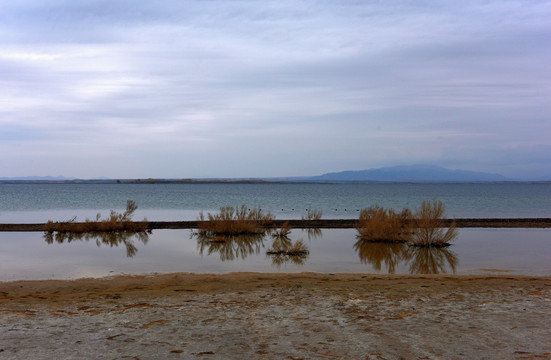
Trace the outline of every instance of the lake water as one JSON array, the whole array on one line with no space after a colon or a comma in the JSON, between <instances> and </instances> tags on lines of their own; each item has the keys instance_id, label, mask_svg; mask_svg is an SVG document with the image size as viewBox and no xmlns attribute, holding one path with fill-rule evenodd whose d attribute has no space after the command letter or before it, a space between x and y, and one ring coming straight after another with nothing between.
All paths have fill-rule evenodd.
<instances>
[{"instance_id":1,"label":"lake water","mask_svg":"<svg viewBox=\"0 0 551 360\"><path fill-rule=\"evenodd\" d=\"M273 241L270 236L213 244L191 236L190 230L157 230L145 238L126 238L112 239L91 237L80 239L45 239L42 233L18 233L0 232L0 281L23 279L60 279L121 274L168 272L222 273L235 271L292 272L310 271L328 273L346 272L363 273L426 273L551 275L551 229L461 229L453 246L443 250L425 250L399 246L380 246L357 242L355 229L329 229L314 233L296 229L291 233L291 241L304 240L311 253L302 258L280 258L266 254ZM0 184L0 223L23 223L67 220L77 215L78 219L95 218L97 211L107 216L110 209L122 211L128 199L135 200L139 206L135 219L146 217L150 220L196 220L200 211L216 211L220 206L244 204L271 212L279 219L300 219L309 208L322 210L324 218L357 218L359 209L377 204L398 209L405 207L415 208L424 200L438 199L446 203L448 217L551 217L551 184L123 184Z\"/></svg>"},{"instance_id":2,"label":"lake water","mask_svg":"<svg viewBox=\"0 0 551 360\"><path fill-rule=\"evenodd\" d=\"M83 277L98 277L121 274L181 272L210 273L238 272L242 271L267 272L376 273L415 273L498 274L551 275L551 229L461 229L453 245L444 249L431 249L413 248L403 245L372 244L359 242L354 229L326 229L312 233L305 230L296 229L291 232L291 241L303 240L309 250L309 254L301 258L280 257L267 255L266 251L272 247L273 240L271 236L236 240L223 243L211 243L190 235L190 230L156 230L146 239L128 238L118 242L103 242L98 238L48 243L41 233L0 233L0 281L23 279L69 279Z\"/></svg>"},{"instance_id":3,"label":"lake water","mask_svg":"<svg viewBox=\"0 0 551 360\"><path fill-rule=\"evenodd\" d=\"M62 221L78 216L78 219L95 218L98 211L107 216L110 209L123 210L128 199L135 200L139 207L135 219L146 217L150 220L196 220L200 211L211 212L216 211L222 206L237 206L244 204L250 207L258 207L271 212L279 219L300 219L309 208L322 210L324 218L356 218L359 210L377 204L399 210L405 207L414 208L425 200L437 199L444 201L449 217L551 217L551 184L504 184L0 184L0 223Z\"/></svg>"}]
</instances>

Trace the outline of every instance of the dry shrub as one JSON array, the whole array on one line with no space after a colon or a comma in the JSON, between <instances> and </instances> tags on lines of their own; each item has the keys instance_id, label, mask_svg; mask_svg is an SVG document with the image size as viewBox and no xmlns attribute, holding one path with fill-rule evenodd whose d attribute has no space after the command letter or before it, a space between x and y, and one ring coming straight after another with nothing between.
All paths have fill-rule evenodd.
<instances>
[{"instance_id":1,"label":"dry shrub","mask_svg":"<svg viewBox=\"0 0 551 360\"><path fill-rule=\"evenodd\" d=\"M272 245L272 249L267 250L266 254L272 258L272 263L279 267L284 263L291 262L297 265L303 265L308 257L309 253L308 247L306 245L302 240L298 240L293 243L290 239L275 239Z\"/></svg>"},{"instance_id":2,"label":"dry shrub","mask_svg":"<svg viewBox=\"0 0 551 360\"><path fill-rule=\"evenodd\" d=\"M214 214L208 213L206 219L202 211L199 217L198 234L205 236L228 235L263 234L268 233L268 227L274 219L273 215L269 212L264 214L261 209L256 208L252 209L248 209L244 204L240 207L230 207L232 206L221 207L219 214Z\"/></svg>"},{"instance_id":3,"label":"dry shrub","mask_svg":"<svg viewBox=\"0 0 551 360\"><path fill-rule=\"evenodd\" d=\"M442 247L449 246L451 241L457 236L457 230L454 222L445 230L444 216L445 212L445 207L443 203L437 199L433 201L423 201L420 208L416 209L413 219L414 226L412 238L410 240L410 245L424 247Z\"/></svg>"},{"instance_id":4,"label":"dry shrub","mask_svg":"<svg viewBox=\"0 0 551 360\"><path fill-rule=\"evenodd\" d=\"M398 214L392 209L386 209L377 205L361 210L357 227L358 234L358 238L368 241L377 242L394 243L407 242L410 238L411 234L410 225L411 212L408 208L403 210Z\"/></svg>"},{"instance_id":5,"label":"dry shrub","mask_svg":"<svg viewBox=\"0 0 551 360\"><path fill-rule=\"evenodd\" d=\"M282 241L274 241L271 249L266 252L269 255L277 255L298 256L305 255L309 253L308 247L306 245L302 240L298 240L293 243L289 241L290 242Z\"/></svg>"},{"instance_id":6,"label":"dry shrub","mask_svg":"<svg viewBox=\"0 0 551 360\"><path fill-rule=\"evenodd\" d=\"M55 231L62 233L68 232L75 233L100 232L120 232L124 231L137 232L147 231L147 218L140 222L134 222L132 219L134 213L138 207L136 203L132 200L127 200L126 210L121 214L113 210L112 209L108 218L101 220L101 214L98 213L95 220L91 220L87 219L83 222L76 222L76 217L66 222L58 222L48 221L45 225L45 231L51 233Z\"/></svg>"},{"instance_id":7,"label":"dry shrub","mask_svg":"<svg viewBox=\"0 0 551 360\"><path fill-rule=\"evenodd\" d=\"M320 220L322 216L322 210L316 209L307 209L307 214L302 216L302 220Z\"/></svg>"}]
</instances>

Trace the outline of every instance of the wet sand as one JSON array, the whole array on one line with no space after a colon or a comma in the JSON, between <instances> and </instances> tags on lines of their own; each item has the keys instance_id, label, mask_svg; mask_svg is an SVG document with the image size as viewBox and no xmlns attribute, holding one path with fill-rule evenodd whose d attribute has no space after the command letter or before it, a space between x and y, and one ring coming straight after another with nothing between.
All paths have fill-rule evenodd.
<instances>
[{"instance_id":1,"label":"wet sand","mask_svg":"<svg viewBox=\"0 0 551 360\"><path fill-rule=\"evenodd\" d=\"M450 359L551 359L551 277L497 276L329 274L302 273L298 274L243 273L207 275L180 273L66 281L21 281L0 283L0 359L153 359Z\"/></svg>"}]
</instances>

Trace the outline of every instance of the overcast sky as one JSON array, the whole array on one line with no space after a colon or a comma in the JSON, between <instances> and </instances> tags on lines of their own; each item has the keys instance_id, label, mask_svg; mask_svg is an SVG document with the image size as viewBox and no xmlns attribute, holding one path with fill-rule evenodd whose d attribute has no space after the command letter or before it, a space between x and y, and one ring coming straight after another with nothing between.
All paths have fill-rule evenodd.
<instances>
[{"instance_id":1,"label":"overcast sky","mask_svg":"<svg viewBox=\"0 0 551 360\"><path fill-rule=\"evenodd\" d=\"M519 178L551 178L551 1L226 1L168 1L4 0L0 2L0 177L35 175L60 175L84 178L106 177L119 178L257 177L315 175L331 171L354 170L403 164L435 164L450 168L493 172Z\"/></svg>"}]
</instances>

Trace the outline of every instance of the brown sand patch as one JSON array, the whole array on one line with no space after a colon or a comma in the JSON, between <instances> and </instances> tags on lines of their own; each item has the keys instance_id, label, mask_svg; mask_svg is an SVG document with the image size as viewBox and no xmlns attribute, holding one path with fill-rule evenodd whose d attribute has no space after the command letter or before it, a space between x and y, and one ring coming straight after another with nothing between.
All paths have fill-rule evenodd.
<instances>
[{"instance_id":1,"label":"brown sand patch","mask_svg":"<svg viewBox=\"0 0 551 360\"><path fill-rule=\"evenodd\" d=\"M397 358L458 359L549 358L551 331L548 320L551 316L551 278L501 275L481 276L429 275L303 274L277 274L237 273L220 275L178 274L120 276L102 279L82 279L71 281L21 281L0 283L0 331L0 358L106 358L245 358L260 359L299 358L357 358L368 359Z\"/></svg>"}]
</instances>

